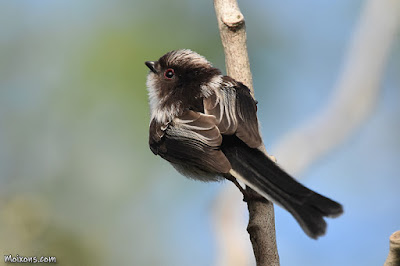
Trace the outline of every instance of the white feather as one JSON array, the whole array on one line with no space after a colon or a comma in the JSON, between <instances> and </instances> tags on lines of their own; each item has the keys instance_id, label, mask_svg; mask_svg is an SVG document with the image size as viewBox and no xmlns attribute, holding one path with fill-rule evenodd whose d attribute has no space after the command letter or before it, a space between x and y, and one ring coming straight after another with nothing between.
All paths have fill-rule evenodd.
<instances>
[{"instance_id":1,"label":"white feather","mask_svg":"<svg viewBox=\"0 0 400 266\"><path fill-rule=\"evenodd\" d=\"M232 169L228 172L239 181L243 183L255 191L266 199L282 207L283 208L281 204L278 203L274 200L271 197L256 186L250 182L237 172L234 170Z\"/></svg>"},{"instance_id":2,"label":"white feather","mask_svg":"<svg viewBox=\"0 0 400 266\"><path fill-rule=\"evenodd\" d=\"M193 51L189 49L180 49L182 50L177 50L172 52L169 56L167 64L170 63L178 64L185 61L185 62L190 61L191 66L203 66L208 67L212 66L210 62L204 57Z\"/></svg>"},{"instance_id":3,"label":"white feather","mask_svg":"<svg viewBox=\"0 0 400 266\"><path fill-rule=\"evenodd\" d=\"M178 115L178 107L181 102L178 102L169 106L163 106L164 99L160 98L156 88L157 78L154 73L150 72L148 75L146 84L147 86L149 98L150 107L151 115L151 119L155 119L159 122L164 124L169 122Z\"/></svg>"},{"instance_id":4,"label":"white feather","mask_svg":"<svg viewBox=\"0 0 400 266\"><path fill-rule=\"evenodd\" d=\"M202 94L207 98L213 94L213 93L217 93L216 94L220 92L222 83L223 83L222 76L223 75L216 75L207 83L206 84L202 84L201 87Z\"/></svg>"}]
</instances>

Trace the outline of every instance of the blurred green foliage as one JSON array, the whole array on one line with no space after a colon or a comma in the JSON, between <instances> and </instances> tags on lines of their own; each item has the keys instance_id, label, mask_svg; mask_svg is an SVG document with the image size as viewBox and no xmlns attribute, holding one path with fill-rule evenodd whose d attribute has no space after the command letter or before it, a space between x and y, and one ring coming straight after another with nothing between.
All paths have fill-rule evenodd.
<instances>
[{"instance_id":1,"label":"blurred green foliage","mask_svg":"<svg viewBox=\"0 0 400 266\"><path fill-rule=\"evenodd\" d=\"M156 159L147 148L149 112L145 82L147 71L143 61L156 59L168 50L190 47L215 57L220 47L218 34L211 2L193 7L191 3L176 0L160 2L138 1L115 1L111 3L50 2L17 4L11 2L0 4L3 26L0 38L0 85L1 157L0 182L0 250L4 254L26 256L57 256L58 265L125 265L144 259L134 252L128 256L122 256L135 247L127 246L135 235L149 238L150 243L154 240L150 220L133 219L136 224L129 225L129 237L122 237L124 229L118 227L127 212L143 216L142 203L147 202L146 193L155 181L151 177L160 170L152 166ZM162 254L150 260L159 265ZM198 14L198 7L208 10ZM204 21L205 16L212 19Z\"/></svg>"}]
</instances>

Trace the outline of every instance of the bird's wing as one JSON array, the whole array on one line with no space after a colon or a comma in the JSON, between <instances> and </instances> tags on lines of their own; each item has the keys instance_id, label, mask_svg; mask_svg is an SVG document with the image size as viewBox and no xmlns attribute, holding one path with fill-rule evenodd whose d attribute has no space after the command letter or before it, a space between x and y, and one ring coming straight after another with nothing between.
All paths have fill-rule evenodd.
<instances>
[{"instance_id":1,"label":"bird's wing","mask_svg":"<svg viewBox=\"0 0 400 266\"><path fill-rule=\"evenodd\" d=\"M216 124L217 122L215 116L205 114L189 110L181 116L174 119L168 124L162 125L153 120L150 125L150 137L149 142L151 150L173 164L188 166L188 168L194 168L201 172L206 172L218 174L228 173L231 168L230 163L220 149L222 141L222 137Z\"/></svg>"},{"instance_id":2,"label":"bird's wing","mask_svg":"<svg viewBox=\"0 0 400 266\"><path fill-rule=\"evenodd\" d=\"M257 110L256 102L251 95L249 89L243 84L225 76L223 79L222 87L218 90L214 91L209 97L205 98L203 103L205 114L212 115L216 117L218 128L223 135L231 135L235 134L251 148L257 148L262 144L262 140L259 131L258 119L256 114Z\"/></svg>"}]
</instances>

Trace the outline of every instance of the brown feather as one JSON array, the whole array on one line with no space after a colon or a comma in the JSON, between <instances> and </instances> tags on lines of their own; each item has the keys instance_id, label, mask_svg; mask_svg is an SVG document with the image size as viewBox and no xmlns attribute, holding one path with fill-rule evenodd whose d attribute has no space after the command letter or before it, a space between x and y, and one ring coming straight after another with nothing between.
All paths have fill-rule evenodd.
<instances>
[{"instance_id":1,"label":"brown feather","mask_svg":"<svg viewBox=\"0 0 400 266\"><path fill-rule=\"evenodd\" d=\"M259 131L259 127L256 112L257 110L256 103L252 97L248 88L243 84L225 76L223 79L223 85L219 91L215 91L212 95L203 99L204 110L205 114L212 115L216 117L218 128L223 135L231 135L235 134L251 148L256 148L260 146L262 142Z\"/></svg>"}]
</instances>

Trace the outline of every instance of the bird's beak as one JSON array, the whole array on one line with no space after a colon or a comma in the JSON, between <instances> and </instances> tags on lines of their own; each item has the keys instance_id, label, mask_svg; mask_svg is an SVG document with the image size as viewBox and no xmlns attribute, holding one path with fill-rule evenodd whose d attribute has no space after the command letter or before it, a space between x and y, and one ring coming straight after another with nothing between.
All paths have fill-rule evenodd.
<instances>
[{"instance_id":1,"label":"bird's beak","mask_svg":"<svg viewBox=\"0 0 400 266\"><path fill-rule=\"evenodd\" d=\"M146 61L145 63L148 68L154 73L157 73L157 70L155 68L155 63L157 62L153 61Z\"/></svg>"}]
</instances>

